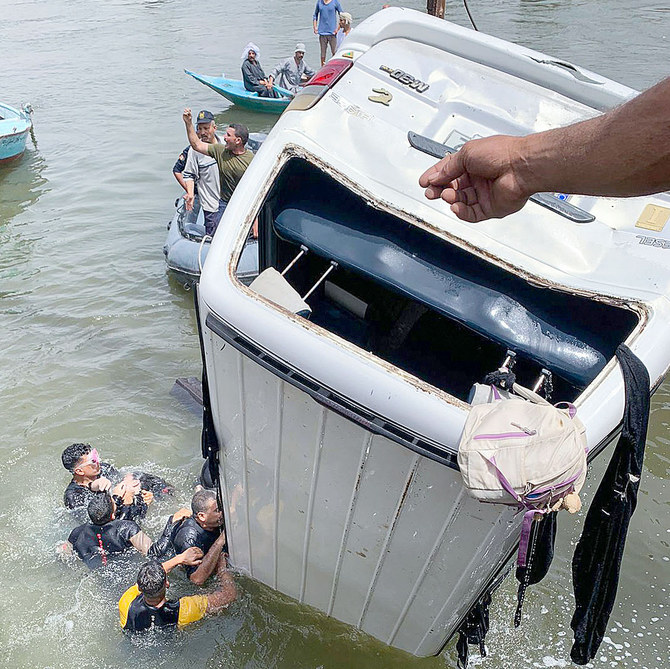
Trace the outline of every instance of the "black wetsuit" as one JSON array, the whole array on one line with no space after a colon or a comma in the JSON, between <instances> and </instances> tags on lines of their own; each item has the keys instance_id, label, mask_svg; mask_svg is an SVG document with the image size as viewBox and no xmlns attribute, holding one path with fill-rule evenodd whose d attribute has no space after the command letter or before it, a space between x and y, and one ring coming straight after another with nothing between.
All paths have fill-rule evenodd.
<instances>
[{"instance_id":1,"label":"black wetsuit","mask_svg":"<svg viewBox=\"0 0 670 669\"><path fill-rule=\"evenodd\" d=\"M76 528L70 533L68 540L76 552L89 568L94 569L107 564L109 557L119 555L132 546L130 539L140 531L140 527L134 521L126 520L113 520L103 525L96 525L92 523L87 523Z\"/></svg>"},{"instance_id":2,"label":"black wetsuit","mask_svg":"<svg viewBox=\"0 0 670 669\"><path fill-rule=\"evenodd\" d=\"M201 619L206 615L207 605L207 597L203 595L190 596L184 597L176 601L167 601L160 607L151 606L146 603L136 584L126 591L119 601L120 624L124 630L132 632L140 632L154 628L173 629L178 625L181 627Z\"/></svg>"},{"instance_id":3,"label":"black wetsuit","mask_svg":"<svg viewBox=\"0 0 670 669\"><path fill-rule=\"evenodd\" d=\"M178 555L190 547L194 546L200 548L205 555L209 550L220 534L220 530L209 531L203 528L191 517L184 520L175 534L173 540L173 546ZM183 565L188 577L198 568L195 566L189 566Z\"/></svg>"},{"instance_id":4,"label":"black wetsuit","mask_svg":"<svg viewBox=\"0 0 670 669\"><path fill-rule=\"evenodd\" d=\"M79 484L73 479L67 487L64 494L64 503L67 508L71 509L75 509L79 507L86 507L96 493L92 491L87 487ZM120 478L120 474L111 464L104 462L100 462L100 472L96 478L104 477L109 479L114 485Z\"/></svg>"}]
</instances>

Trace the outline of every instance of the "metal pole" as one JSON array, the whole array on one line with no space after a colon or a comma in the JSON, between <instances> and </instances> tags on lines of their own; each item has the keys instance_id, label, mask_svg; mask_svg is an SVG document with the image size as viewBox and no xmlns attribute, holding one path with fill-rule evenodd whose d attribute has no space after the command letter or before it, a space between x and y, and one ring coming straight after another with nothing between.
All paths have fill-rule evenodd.
<instances>
[{"instance_id":1,"label":"metal pole","mask_svg":"<svg viewBox=\"0 0 670 669\"><path fill-rule=\"evenodd\" d=\"M427 13L442 19L444 19L445 9L445 0L427 0Z\"/></svg>"}]
</instances>

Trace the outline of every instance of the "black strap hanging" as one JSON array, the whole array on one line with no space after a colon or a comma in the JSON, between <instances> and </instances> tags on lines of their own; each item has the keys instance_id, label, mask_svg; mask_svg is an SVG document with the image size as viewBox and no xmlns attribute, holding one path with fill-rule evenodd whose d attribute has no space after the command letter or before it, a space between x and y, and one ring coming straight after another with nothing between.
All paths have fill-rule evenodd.
<instances>
[{"instance_id":1,"label":"black strap hanging","mask_svg":"<svg viewBox=\"0 0 670 669\"><path fill-rule=\"evenodd\" d=\"M467 669L469 654L469 644L478 645L481 657L486 657L485 638L489 628L489 609L491 602L491 597L490 593L486 593L470 610L458 631L457 649L458 657L458 669Z\"/></svg>"}]
</instances>

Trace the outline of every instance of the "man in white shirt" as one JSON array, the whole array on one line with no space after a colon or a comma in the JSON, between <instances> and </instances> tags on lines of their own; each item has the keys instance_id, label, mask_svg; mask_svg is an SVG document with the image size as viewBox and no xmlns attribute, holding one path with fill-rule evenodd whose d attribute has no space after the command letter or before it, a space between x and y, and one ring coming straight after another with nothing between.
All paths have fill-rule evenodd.
<instances>
[{"instance_id":1,"label":"man in white shirt","mask_svg":"<svg viewBox=\"0 0 670 669\"><path fill-rule=\"evenodd\" d=\"M293 93L297 93L307 80L316 74L314 70L310 68L304 63L305 47L304 43L298 43L295 49L294 56L286 59L277 65L273 70L268 79L270 84L275 84L280 87L288 90Z\"/></svg>"},{"instance_id":2,"label":"man in white shirt","mask_svg":"<svg viewBox=\"0 0 670 669\"><path fill-rule=\"evenodd\" d=\"M220 196L220 187L219 170L216 160L209 156L194 150L190 149L182 175L186 186L187 192L184 198L187 210L192 210L194 199L194 185L197 184L197 191L204 215L206 234L213 235L224 211L225 205ZM199 112L196 120L197 134L200 140L208 144L217 144L219 140L215 133L216 127L213 114L209 111L204 110Z\"/></svg>"}]
</instances>

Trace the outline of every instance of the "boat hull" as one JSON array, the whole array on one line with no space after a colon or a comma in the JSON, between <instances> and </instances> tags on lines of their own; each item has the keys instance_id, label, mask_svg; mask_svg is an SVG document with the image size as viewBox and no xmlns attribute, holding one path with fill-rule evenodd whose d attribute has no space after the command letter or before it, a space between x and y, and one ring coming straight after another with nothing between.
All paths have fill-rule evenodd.
<instances>
[{"instance_id":1,"label":"boat hull","mask_svg":"<svg viewBox=\"0 0 670 669\"><path fill-rule=\"evenodd\" d=\"M6 105L0 104L0 164L9 162L20 158L24 153L28 136L32 123L29 114Z\"/></svg>"},{"instance_id":2,"label":"boat hull","mask_svg":"<svg viewBox=\"0 0 670 669\"><path fill-rule=\"evenodd\" d=\"M242 81L204 75L185 70L186 73L224 97L236 105L252 111L276 114L280 114L286 109L292 98L292 93L276 86L275 89L283 96L278 98L267 98L259 97L256 93L248 91L244 88Z\"/></svg>"}]
</instances>

